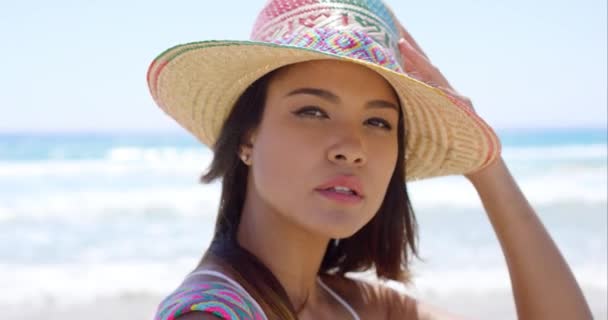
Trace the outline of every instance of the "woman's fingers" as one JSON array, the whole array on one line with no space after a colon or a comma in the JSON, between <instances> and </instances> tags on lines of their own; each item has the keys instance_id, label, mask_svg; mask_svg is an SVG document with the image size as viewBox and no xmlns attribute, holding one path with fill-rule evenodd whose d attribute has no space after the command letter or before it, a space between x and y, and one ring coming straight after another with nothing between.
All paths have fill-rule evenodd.
<instances>
[{"instance_id":1,"label":"woman's fingers","mask_svg":"<svg viewBox=\"0 0 608 320\"><path fill-rule=\"evenodd\" d=\"M418 52L415 48L404 39L398 41L403 60L405 71L410 75L421 81L428 83L429 85L441 87L449 87L449 83L447 81L435 66L431 64L427 57Z\"/></svg>"},{"instance_id":2,"label":"woman's fingers","mask_svg":"<svg viewBox=\"0 0 608 320\"><path fill-rule=\"evenodd\" d=\"M407 41L406 39L402 38L399 42L400 48L402 52L402 54L413 60L418 64L430 64L430 61L427 56L424 55L419 51L415 48L414 48L412 44Z\"/></svg>"},{"instance_id":3,"label":"woman's fingers","mask_svg":"<svg viewBox=\"0 0 608 320\"><path fill-rule=\"evenodd\" d=\"M405 39L414 49L428 60L428 56L426 55L422 49L413 38L409 32L404 28L402 24L399 24L400 33L401 37Z\"/></svg>"},{"instance_id":4,"label":"woman's fingers","mask_svg":"<svg viewBox=\"0 0 608 320\"><path fill-rule=\"evenodd\" d=\"M407 74L413 78L426 83L443 91L457 104L468 107L474 111L471 99L461 95L452 88L448 81L443 75L440 70L433 65L428 57L405 28L399 23L400 34L402 38L399 41L399 48L404 64L404 69Z\"/></svg>"},{"instance_id":5,"label":"woman's fingers","mask_svg":"<svg viewBox=\"0 0 608 320\"><path fill-rule=\"evenodd\" d=\"M399 42L399 47L404 64L404 70L409 76L418 80L426 83L443 91L451 97L453 98L454 103L460 104L468 107L474 110L470 99L461 95L454 90L438 68L437 68L430 62L428 58L415 49L406 39L401 39Z\"/></svg>"}]
</instances>

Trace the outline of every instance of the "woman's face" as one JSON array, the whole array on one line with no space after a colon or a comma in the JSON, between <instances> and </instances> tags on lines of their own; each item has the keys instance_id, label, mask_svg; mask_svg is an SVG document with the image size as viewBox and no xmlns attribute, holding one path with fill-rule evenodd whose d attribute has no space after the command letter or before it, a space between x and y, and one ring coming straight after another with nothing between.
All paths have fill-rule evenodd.
<instances>
[{"instance_id":1,"label":"woman's face","mask_svg":"<svg viewBox=\"0 0 608 320\"><path fill-rule=\"evenodd\" d=\"M331 238L344 238L353 234L369 222L381 205L396 164L398 152L397 128L400 110L398 100L392 88L386 80L372 70L354 64L328 60L296 64L279 71L270 81L262 121L251 137L252 149L252 163L249 176L250 182L248 192L254 192L254 198L262 202L264 207L298 226ZM339 186L357 190L355 195Z\"/></svg>"}]
</instances>

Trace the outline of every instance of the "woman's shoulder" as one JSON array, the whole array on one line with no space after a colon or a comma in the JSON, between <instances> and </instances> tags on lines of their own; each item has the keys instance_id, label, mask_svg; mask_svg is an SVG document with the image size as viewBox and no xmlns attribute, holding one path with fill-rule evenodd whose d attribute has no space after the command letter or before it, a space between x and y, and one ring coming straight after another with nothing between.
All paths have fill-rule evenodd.
<instances>
[{"instance_id":1,"label":"woman's shoulder","mask_svg":"<svg viewBox=\"0 0 608 320\"><path fill-rule=\"evenodd\" d=\"M408 294L403 290L393 288L384 282L360 277L344 276L323 276L322 279L351 303L360 314L360 319L415 320L461 320L465 318L422 301Z\"/></svg>"},{"instance_id":2,"label":"woman's shoulder","mask_svg":"<svg viewBox=\"0 0 608 320\"><path fill-rule=\"evenodd\" d=\"M214 319L235 320L248 319L255 320L263 318L258 309L250 297L242 288L234 286L232 283L216 276L208 274L195 274L186 278L184 282L175 290L161 301L158 307L155 320L161 320Z\"/></svg>"},{"instance_id":3,"label":"woman's shoulder","mask_svg":"<svg viewBox=\"0 0 608 320\"><path fill-rule=\"evenodd\" d=\"M324 275L321 279L345 299L350 302L360 315L362 319L418 319L418 302L412 297L404 292L393 288L381 281L366 279L361 277L330 275Z\"/></svg>"}]
</instances>

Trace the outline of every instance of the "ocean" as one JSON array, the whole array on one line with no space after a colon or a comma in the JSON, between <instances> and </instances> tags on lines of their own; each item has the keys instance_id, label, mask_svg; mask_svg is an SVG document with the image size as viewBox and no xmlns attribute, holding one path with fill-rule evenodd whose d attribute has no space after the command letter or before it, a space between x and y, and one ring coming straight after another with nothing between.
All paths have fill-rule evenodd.
<instances>
[{"instance_id":1,"label":"ocean","mask_svg":"<svg viewBox=\"0 0 608 320\"><path fill-rule=\"evenodd\" d=\"M152 296L151 304L157 303L156 298L168 294L195 265L208 244L213 230L220 191L220 184L202 185L197 181L211 160L212 154L187 134L94 134L90 133L12 134L0 134L0 289L0 308L47 310L49 305L65 307L92 304L101 299L123 300L127 297ZM503 145L503 155L507 164L573 270L596 316L606 317L607 267L607 130L599 129L503 130L499 132ZM454 311L466 314L471 307L496 294L504 299L511 299L507 269L499 245L473 188L463 177L454 176L414 182L408 185L420 228L420 252L424 261L413 263L414 283L408 290L435 303L452 306ZM479 300L454 301L462 292ZM510 300L505 303L505 314L513 311ZM14 311L17 318L23 313Z\"/></svg>"}]
</instances>

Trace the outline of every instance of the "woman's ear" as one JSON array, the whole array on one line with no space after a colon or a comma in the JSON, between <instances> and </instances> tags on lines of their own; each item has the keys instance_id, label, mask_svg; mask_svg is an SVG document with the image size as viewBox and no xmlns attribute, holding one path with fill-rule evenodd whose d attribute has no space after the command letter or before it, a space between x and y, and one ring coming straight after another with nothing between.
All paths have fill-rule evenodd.
<instances>
[{"instance_id":1,"label":"woman's ear","mask_svg":"<svg viewBox=\"0 0 608 320\"><path fill-rule=\"evenodd\" d=\"M239 148L239 156L244 163L246 165L250 166L252 163L252 156L255 139L257 133L256 130L252 130L246 134L245 135L243 140Z\"/></svg>"}]
</instances>

